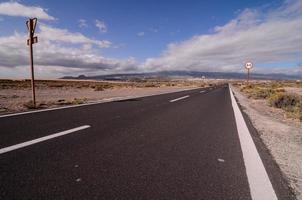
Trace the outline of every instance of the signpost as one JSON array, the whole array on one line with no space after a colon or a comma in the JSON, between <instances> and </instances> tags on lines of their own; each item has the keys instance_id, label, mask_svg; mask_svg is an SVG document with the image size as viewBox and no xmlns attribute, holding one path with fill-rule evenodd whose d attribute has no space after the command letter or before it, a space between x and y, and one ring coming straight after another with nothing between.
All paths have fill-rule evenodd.
<instances>
[{"instance_id":1,"label":"signpost","mask_svg":"<svg viewBox=\"0 0 302 200\"><path fill-rule=\"evenodd\" d=\"M36 26L37 22L37 18L30 18L26 23L29 33L29 39L27 39L27 45L29 46L30 52L30 56L31 74L31 84L32 90L33 106L36 107L35 89L34 74L34 69L33 64L34 66L33 59L33 44L38 42L38 40L37 36L34 36Z\"/></svg>"},{"instance_id":2,"label":"signpost","mask_svg":"<svg viewBox=\"0 0 302 200\"><path fill-rule=\"evenodd\" d=\"M249 84L250 75L250 71L253 67L253 66L252 62L246 62L245 67L247 70L247 83Z\"/></svg>"}]
</instances>

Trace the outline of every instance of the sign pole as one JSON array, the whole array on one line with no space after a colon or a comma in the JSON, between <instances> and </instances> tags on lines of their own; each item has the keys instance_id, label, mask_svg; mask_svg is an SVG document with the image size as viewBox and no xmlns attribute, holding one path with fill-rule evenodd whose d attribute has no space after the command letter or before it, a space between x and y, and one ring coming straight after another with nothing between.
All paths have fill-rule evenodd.
<instances>
[{"instance_id":1,"label":"sign pole","mask_svg":"<svg viewBox=\"0 0 302 200\"><path fill-rule=\"evenodd\" d=\"M30 57L31 75L31 80L32 96L33 106L36 107L36 103L35 88L34 70L33 50L33 44L37 42L37 37L34 37L34 34L37 21L37 18L32 18L34 19L29 19L26 23L29 33L29 40L28 38L27 43L29 46L30 53Z\"/></svg>"},{"instance_id":2,"label":"sign pole","mask_svg":"<svg viewBox=\"0 0 302 200\"><path fill-rule=\"evenodd\" d=\"M251 62L246 62L245 67L247 71L247 83L249 86L250 72L250 71L253 67L253 63Z\"/></svg>"},{"instance_id":3,"label":"sign pole","mask_svg":"<svg viewBox=\"0 0 302 200\"><path fill-rule=\"evenodd\" d=\"M30 46L29 44L30 50L30 57L31 73L31 82L32 92L33 104L35 108L36 106L35 89L34 73L34 69L33 64L34 66L33 59L33 41L32 43L33 39L33 21L34 20L30 19L30 27L29 34Z\"/></svg>"},{"instance_id":4,"label":"sign pole","mask_svg":"<svg viewBox=\"0 0 302 200\"><path fill-rule=\"evenodd\" d=\"M248 76L247 81L247 82L249 86L249 81L250 73L250 69L247 69Z\"/></svg>"}]
</instances>

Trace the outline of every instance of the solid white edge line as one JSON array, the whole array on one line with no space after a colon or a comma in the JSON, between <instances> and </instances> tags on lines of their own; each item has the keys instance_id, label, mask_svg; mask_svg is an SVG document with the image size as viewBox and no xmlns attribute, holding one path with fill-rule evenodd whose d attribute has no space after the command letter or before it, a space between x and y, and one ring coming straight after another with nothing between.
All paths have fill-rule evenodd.
<instances>
[{"instance_id":1,"label":"solid white edge line","mask_svg":"<svg viewBox=\"0 0 302 200\"><path fill-rule=\"evenodd\" d=\"M189 95L188 95L175 99L169 101L169 102L173 103L171 102L175 102L189 97Z\"/></svg>"},{"instance_id":2,"label":"solid white edge line","mask_svg":"<svg viewBox=\"0 0 302 200\"><path fill-rule=\"evenodd\" d=\"M241 148L243 155L246 172L250 189L251 196L253 200L277 200L276 194L273 188L265 168L254 143L245 121L233 94L233 93L231 88L229 84L229 88L235 119L240 142Z\"/></svg>"},{"instance_id":3,"label":"solid white edge line","mask_svg":"<svg viewBox=\"0 0 302 200\"><path fill-rule=\"evenodd\" d=\"M78 105L63 106L59 107L42 109L38 110L21 112L8 114L2 115L0 115L0 118L10 117L15 116L28 114L35 113L50 111L55 110L66 109L70 108L86 106L98 104L106 103L119 100L126 100L130 99L137 98L149 97L154 96L167 94L180 92L185 91L200 89L202 88L200 87L196 87L198 88L191 88L183 89L178 91L170 92L165 92L157 94L146 95L136 96L116 97L115 97L104 99L98 101L86 103Z\"/></svg>"},{"instance_id":4,"label":"solid white edge line","mask_svg":"<svg viewBox=\"0 0 302 200\"><path fill-rule=\"evenodd\" d=\"M6 153L14 150L22 148L28 146L45 141L51 139L62 136L68 134L85 129L90 128L90 125L85 125L75 128L60 132L50 135L39 138L25 142L14 145L8 147L2 148L0 150L0 154Z\"/></svg>"}]
</instances>

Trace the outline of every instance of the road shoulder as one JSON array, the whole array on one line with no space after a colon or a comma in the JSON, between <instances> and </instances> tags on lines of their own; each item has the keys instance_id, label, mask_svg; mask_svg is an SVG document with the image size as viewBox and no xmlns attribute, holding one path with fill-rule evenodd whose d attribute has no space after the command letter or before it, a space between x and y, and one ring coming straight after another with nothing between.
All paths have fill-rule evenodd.
<instances>
[{"instance_id":1,"label":"road shoulder","mask_svg":"<svg viewBox=\"0 0 302 200\"><path fill-rule=\"evenodd\" d=\"M280 142L275 141L279 138L278 129L274 126L269 126L265 123L273 123L269 117L263 115L251 107L247 98L240 93L236 88L232 87L235 97L240 108L257 149L261 158L278 197L278 199L295 199L295 193L299 200L299 194L296 190L296 186L288 176L288 171L287 166L284 162L285 157L291 157L287 154L291 152L279 152L284 149L281 149L282 145L286 145L284 141ZM265 129L262 128L265 127Z\"/></svg>"}]
</instances>

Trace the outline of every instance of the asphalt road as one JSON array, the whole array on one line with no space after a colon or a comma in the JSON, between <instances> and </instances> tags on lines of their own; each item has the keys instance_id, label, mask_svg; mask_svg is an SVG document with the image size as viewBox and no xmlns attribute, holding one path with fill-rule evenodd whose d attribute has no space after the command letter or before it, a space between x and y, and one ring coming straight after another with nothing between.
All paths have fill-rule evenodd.
<instances>
[{"instance_id":1,"label":"asphalt road","mask_svg":"<svg viewBox=\"0 0 302 200\"><path fill-rule=\"evenodd\" d=\"M214 88L198 89L167 94L64 109L5 117L0 117L0 199L132 199L252 199L244 160L238 134L228 86ZM261 142L255 141L258 150L277 197L281 199L293 199L292 194L279 169ZM257 141L257 134L248 122L253 139ZM44 138L57 133L62 134L49 138ZM46 140L37 142L36 138L43 138ZM24 147L17 145L27 142ZM80 126L82 130L72 130Z\"/></svg>"}]
</instances>

